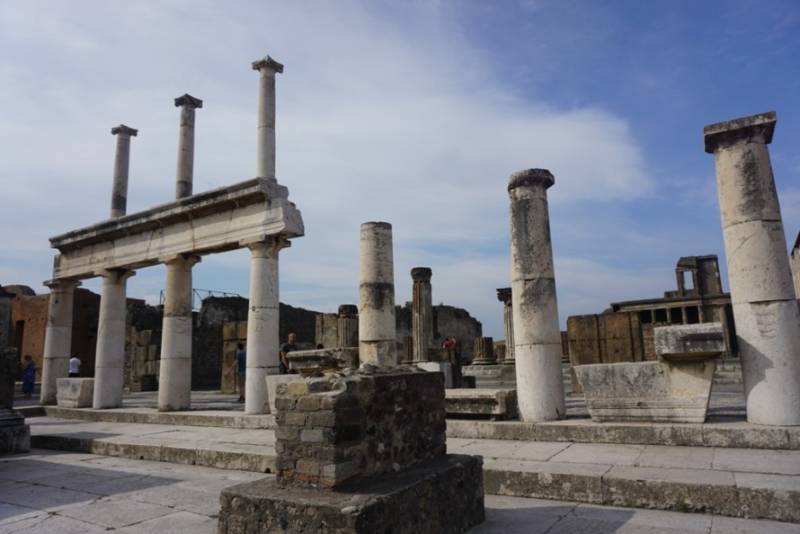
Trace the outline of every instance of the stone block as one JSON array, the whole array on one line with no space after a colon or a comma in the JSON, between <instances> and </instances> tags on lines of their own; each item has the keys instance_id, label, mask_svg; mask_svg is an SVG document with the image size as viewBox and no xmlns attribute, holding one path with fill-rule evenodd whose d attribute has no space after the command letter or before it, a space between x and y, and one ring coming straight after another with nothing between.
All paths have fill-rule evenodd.
<instances>
[{"instance_id":1,"label":"stone block","mask_svg":"<svg viewBox=\"0 0 800 534\"><path fill-rule=\"evenodd\" d=\"M464 376L474 377L475 388L489 388L493 389L502 388L516 388L516 369L513 363L508 364L482 365L475 365L463 366L462 371Z\"/></svg>"},{"instance_id":2,"label":"stone block","mask_svg":"<svg viewBox=\"0 0 800 534\"><path fill-rule=\"evenodd\" d=\"M702 323L696 324L654 327L654 342L656 354L661 358L670 362L682 362L699 361L719 356L725 352L724 333L722 323Z\"/></svg>"},{"instance_id":3,"label":"stone block","mask_svg":"<svg viewBox=\"0 0 800 534\"><path fill-rule=\"evenodd\" d=\"M582 365L573 367L583 389L590 417L597 422L673 422L704 423L707 412L715 366L715 360L669 364L661 361Z\"/></svg>"},{"instance_id":4,"label":"stone block","mask_svg":"<svg viewBox=\"0 0 800 534\"><path fill-rule=\"evenodd\" d=\"M90 378L59 378L57 381L57 404L59 407L76 408L92 407L94 384L94 379Z\"/></svg>"},{"instance_id":5,"label":"stone block","mask_svg":"<svg viewBox=\"0 0 800 534\"><path fill-rule=\"evenodd\" d=\"M301 375L291 374L285 374L283 375L268 375L265 377L267 390L268 402L270 413L277 413L278 409L276 405L277 393L277 389L280 384L287 384L293 381L302 380Z\"/></svg>"},{"instance_id":6,"label":"stone block","mask_svg":"<svg viewBox=\"0 0 800 534\"><path fill-rule=\"evenodd\" d=\"M328 532L374 533L387 531L390 525L392 534L447 533L462 533L484 521L482 466L481 458L473 456L449 455L430 460L405 471L387 474L377 479L364 480L343 490L332 492L296 487L280 487L276 480L270 478L226 488L220 496L221 505L218 530L219 534L244 534L252 532L291 532L301 534Z\"/></svg>"},{"instance_id":7,"label":"stone block","mask_svg":"<svg viewBox=\"0 0 800 534\"><path fill-rule=\"evenodd\" d=\"M512 419L518 415L516 389L492 389L488 388L476 389L457 388L446 390L445 395L447 416L455 417L489 418L494 419Z\"/></svg>"},{"instance_id":8,"label":"stone block","mask_svg":"<svg viewBox=\"0 0 800 534\"><path fill-rule=\"evenodd\" d=\"M453 375L452 366L449 362L433 361L429 361L425 362L416 362L415 365L421 369L430 372L439 372L443 374L444 380L445 388L450 388L454 387L453 382Z\"/></svg>"},{"instance_id":9,"label":"stone block","mask_svg":"<svg viewBox=\"0 0 800 534\"><path fill-rule=\"evenodd\" d=\"M332 369L355 368L358 366L358 347L345 347L343 348L332 348L296 351L287 354L287 359L289 364L289 368L296 371L312 369Z\"/></svg>"},{"instance_id":10,"label":"stone block","mask_svg":"<svg viewBox=\"0 0 800 534\"><path fill-rule=\"evenodd\" d=\"M31 430L29 426L25 424L23 418L19 416L19 422L13 424L5 425L0 422L0 454L4 454L24 452L31 450ZM0 413L1 418L3 413Z\"/></svg>"}]
</instances>

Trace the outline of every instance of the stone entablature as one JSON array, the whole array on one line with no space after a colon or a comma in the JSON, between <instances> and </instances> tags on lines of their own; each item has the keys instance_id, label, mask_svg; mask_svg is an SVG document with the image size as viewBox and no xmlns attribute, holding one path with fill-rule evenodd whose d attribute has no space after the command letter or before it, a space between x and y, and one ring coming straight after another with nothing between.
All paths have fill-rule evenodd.
<instances>
[{"instance_id":1,"label":"stone entablature","mask_svg":"<svg viewBox=\"0 0 800 534\"><path fill-rule=\"evenodd\" d=\"M418 463L445 456L445 402L442 375L402 367L389 370L372 370L374 374L334 373L322 378L311 378L278 386L276 443L278 479L279 484L287 486L334 488L351 481L404 470Z\"/></svg>"},{"instance_id":2,"label":"stone entablature","mask_svg":"<svg viewBox=\"0 0 800 534\"><path fill-rule=\"evenodd\" d=\"M300 212L288 199L288 190L273 179L254 178L240 183L187 197L143 211L117 218L51 238L51 245L61 253L56 257L53 278L87 278L109 269L134 269L157 264L181 254L204 254L240 248L251 242L263 241L265 237L277 235L289 238L303 236L304 228Z\"/></svg>"}]
</instances>

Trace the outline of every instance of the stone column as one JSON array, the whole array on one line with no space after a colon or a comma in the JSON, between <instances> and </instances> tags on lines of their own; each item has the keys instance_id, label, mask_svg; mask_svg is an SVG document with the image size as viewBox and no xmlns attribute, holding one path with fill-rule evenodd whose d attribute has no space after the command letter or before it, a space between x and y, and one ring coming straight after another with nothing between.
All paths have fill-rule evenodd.
<instances>
[{"instance_id":1,"label":"stone column","mask_svg":"<svg viewBox=\"0 0 800 534\"><path fill-rule=\"evenodd\" d=\"M189 409L191 404L192 332L192 303L193 297L192 266L201 260L197 255L179 255L163 260L167 271L163 314L161 352L159 367L158 411L175 411Z\"/></svg>"},{"instance_id":2,"label":"stone column","mask_svg":"<svg viewBox=\"0 0 800 534\"><path fill-rule=\"evenodd\" d=\"M513 321L512 298L512 289L509 287L497 289L497 297L499 301L503 303L503 314L505 341L505 351L504 358L502 363L509 364L514 364L514 332Z\"/></svg>"},{"instance_id":3,"label":"stone column","mask_svg":"<svg viewBox=\"0 0 800 534\"><path fill-rule=\"evenodd\" d=\"M275 74L283 72L284 66L267 55L266 57L252 63L252 69L260 72L259 89L259 101L257 125L257 176L261 178L275 178L275 156L276 152L275 129L276 108L275 87Z\"/></svg>"},{"instance_id":4,"label":"stone column","mask_svg":"<svg viewBox=\"0 0 800 534\"><path fill-rule=\"evenodd\" d=\"M479 337L474 339L473 350L473 359L471 363L473 365L493 365L497 363L494 353L494 343L492 337Z\"/></svg>"},{"instance_id":5,"label":"stone column","mask_svg":"<svg viewBox=\"0 0 800 534\"><path fill-rule=\"evenodd\" d=\"M358 347L358 307L355 305L342 305L338 307L337 329L338 347Z\"/></svg>"},{"instance_id":6,"label":"stone column","mask_svg":"<svg viewBox=\"0 0 800 534\"><path fill-rule=\"evenodd\" d=\"M279 253L282 248L289 246L289 242L281 238L273 237L264 241L250 244L251 256L250 289L247 330L245 397L245 414L260 414L269 412L268 398L266 386L266 376L280 373L279 359L280 336L279 321Z\"/></svg>"},{"instance_id":7,"label":"stone column","mask_svg":"<svg viewBox=\"0 0 800 534\"><path fill-rule=\"evenodd\" d=\"M770 425L800 425L800 313L793 285L781 215L767 145L771 142L776 121L775 112L762 114L711 125L704 127L705 151L715 155L716 176L734 319L741 356L748 422Z\"/></svg>"},{"instance_id":8,"label":"stone column","mask_svg":"<svg viewBox=\"0 0 800 534\"><path fill-rule=\"evenodd\" d=\"M512 174L508 186L511 208L511 269L514 336L514 351L519 408L522 421L531 422L559 419L566 414L561 364L562 349L559 326L546 190L554 184L554 176L546 169L529 169Z\"/></svg>"},{"instance_id":9,"label":"stone column","mask_svg":"<svg viewBox=\"0 0 800 534\"><path fill-rule=\"evenodd\" d=\"M362 364L367 363L379 366L397 366L396 342L395 306L393 264L392 225L385 222L368 222L361 225L360 234L359 324L359 356Z\"/></svg>"},{"instance_id":10,"label":"stone column","mask_svg":"<svg viewBox=\"0 0 800 534\"><path fill-rule=\"evenodd\" d=\"M433 320L431 280L432 270L426 267L416 267L411 270L411 275L413 282L412 305L412 316L413 362L429 361L428 353L432 344L433 330Z\"/></svg>"},{"instance_id":11,"label":"stone column","mask_svg":"<svg viewBox=\"0 0 800 534\"><path fill-rule=\"evenodd\" d=\"M138 134L138 130L129 127L125 125L120 125L111 129L111 133L117 136L112 191L112 198L110 216L112 218L116 218L126 214L129 167L130 151L130 139Z\"/></svg>"},{"instance_id":12,"label":"stone column","mask_svg":"<svg viewBox=\"0 0 800 534\"><path fill-rule=\"evenodd\" d=\"M176 199L192 196L193 187L193 170L194 140L195 108L202 108L203 101L187 94L174 99L175 107L181 107L176 178Z\"/></svg>"},{"instance_id":13,"label":"stone column","mask_svg":"<svg viewBox=\"0 0 800 534\"><path fill-rule=\"evenodd\" d=\"M95 362L95 373L93 397L93 409L115 408L121 406L123 396L127 308L126 297L126 287L127 279L135 274L132 270L107 270L102 275L102 283Z\"/></svg>"},{"instance_id":14,"label":"stone column","mask_svg":"<svg viewBox=\"0 0 800 534\"><path fill-rule=\"evenodd\" d=\"M57 403L57 379L67 377L71 349L74 289L81 284L76 280L56 280L44 283L50 290L43 356L43 364L41 381L40 404L45 405L52 405Z\"/></svg>"}]
</instances>

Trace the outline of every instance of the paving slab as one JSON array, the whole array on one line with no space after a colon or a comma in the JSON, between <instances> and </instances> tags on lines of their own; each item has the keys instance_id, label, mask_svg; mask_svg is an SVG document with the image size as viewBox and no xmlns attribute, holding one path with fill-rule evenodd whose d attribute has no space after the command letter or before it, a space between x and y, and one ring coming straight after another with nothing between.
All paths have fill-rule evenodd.
<instances>
[{"instance_id":1,"label":"paving slab","mask_svg":"<svg viewBox=\"0 0 800 534\"><path fill-rule=\"evenodd\" d=\"M633 466L644 449L644 445L622 445L600 444L574 443L551 458L555 462L609 464L617 466L624 465Z\"/></svg>"},{"instance_id":2,"label":"paving slab","mask_svg":"<svg viewBox=\"0 0 800 534\"><path fill-rule=\"evenodd\" d=\"M681 468L696 469L711 469L714 460L715 448L702 447L675 447L667 446L647 445L636 460L635 465L645 467ZM758 451L756 452L762 453L765 451Z\"/></svg>"}]
</instances>

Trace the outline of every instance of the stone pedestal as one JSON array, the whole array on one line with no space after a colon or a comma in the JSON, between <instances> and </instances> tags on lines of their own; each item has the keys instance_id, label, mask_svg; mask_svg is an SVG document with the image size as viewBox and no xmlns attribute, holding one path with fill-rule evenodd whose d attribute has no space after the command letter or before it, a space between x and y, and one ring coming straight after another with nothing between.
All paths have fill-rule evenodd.
<instances>
[{"instance_id":1,"label":"stone pedestal","mask_svg":"<svg viewBox=\"0 0 800 534\"><path fill-rule=\"evenodd\" d=\"M514 365L505 364L485 365L472 365L463 367L462 372L464 376L473 377L477 388L516 388L516 371Z\"/></svg>"},{"instance_id":2,"label":"stone pedestal","mask_svg":"<svg viewBox=\"0 0 800 534\"><path fill-rule=\"evenodd\" d=\"M97 345L95 361L95 381L93 404L94 409L116 408L122 405L124 378L126 323L127 312L126 289L127 279L134 275L134 271L114 270L104 272L102 288L98 324Z\"/></svg>"},{"instance_id":3,"label":"stone pedestal","mask_svg":"<svg viewBox=\"0 0 800 534\"><path fill-rule=\"evenodd\" d=\"M244 484L222 490L218 532L225 534L278 531L303 533L332 532L375 533L390 530L394 533L463 533L484 520L482 473L482 462L479 457L446 455L444 393L441 375L408 368L380 370L368 365L369 373L334 373L322 378L303 379L278 386L276 424L277 478Z\"/></svg>"},{"instance_id":4,"label":"stone pedestal","mask_svg":"<svg viewBox=\"0 0 800 534\"><path fill-rule=\"evenodd\" d=\"M9 349L1 348L0 353L0 454L28 452L30 448L30 431L29 426L25 424L24 417L13 409L13 403L16 372L19 360L16 349Z\"/></svg>"},{"instance_id":5,"label":"stone pedestal","mask_svg":"<svg viewBox=\"0 0 800 534\"><path fill-rule=\"evenodd\" d=\"M358 347L343 347L337 348L317 349L291 352L286 355L288 362L289 370L301 372L318 370L316 371L344 369L346 368L355 369L359 366L358 357Z\"/></svg>"},{"instance_id":6,"label":"stone pedestal","mask_svg":"<svg viewBox=\"0 0 800 534\"><path fill-rule=\"evenodd\" d=\"M449 362L433 361L428 361L426 362L416 362L415 365L420 369L430 372L439 372L443 374L445 388L451 388L455 387L454 380L454 375L452 366Z\"/></svg>"},{"instance_id":7,"label":"stone pedestal","mask_svg":"<svg viewBox=\"0 0 800 534\"><path fill-rule=\"evenodd\" d=\"M392 225L385 222L368 222L361 225L360 244L359 309L359 356L361 362L382 366L397 366L396 342L395 305L393 266Z\"/></svg>"},{"instance_id":8,"label":"stone pedestal","mask_svg":"<svg viewBox=\"0 0 800 534\"><path fill-rule=\"evenodd\" d=\"M557 308L556 290L550 234L547 189L554 184L554 176L546 169L531 169L513 173L508 186L511 208L511 268L515 366L520 416L525 422L537 422L563 418L566 412L561 364L562 350Z\"/></svg>"},{"instance_id":9,"label":"stone pedestal","mask_svg":"<svg viewBox=\"0 0 800 534\"><path fill-rule=\"evenodd\" d=\"M58 392L57 401L58 407L73 408L90 408L93 404L93 395L95 387L95 379L89 378L59 378L57 382Z\"/></svg>"},{"instance_id":10,"label":"stone pedestal","mask_svg":"<svg viewBox=\"0 0 800 534\"><path fill-rule=\"evenodd\" d=\"M279 251L289 243L276 239L250 245L251 254L250 289L247 329L245 397L245 414L259 414L266 413L268 406L267 392L265 388L265 379L266 375L279 374L279 363L280 332L279 327Z\"/></svg>"},{"instance_id":11,"label":"stone pedestal","mask_svg":"<svg viewBox=\"0 0 800 534\"><path fill-rule=\"evenodd\" d=\"M412 317L411 326L413 349L413 362L429 361L428 353L432 343L433 331L432 291L430 282L432 275L432 269L425 267L416 267L411 270L413 288L412 299Z\"/></svg>"},{"instance_id":12,"label":"stone pedestal","mask_svg":"<svg viewBox=\"0 0 800 534\"><path fill-rule=\"evenodd\" d=\"M167 274L162 329L161 357L159 371L158 410L163 411L189 410L191 402L192 346L192 287L192 266L201 259L196 256L177 256L166 261Z\"/></svg>"},{"instance_id":13,"label":"stone pedestal","mask_svg":"<svg viewBox=\"0 0 800 534\"><path fill-rule=\"evenodd\" d=\"M338 309L337 326L337 338L339 347L358 347L358 307L355 305L340 305Z\"/></svg>"},{"instance_id":14,"label":"stone pedestal","mask_svg":"<svg viewBox=\"0 0 800 534\"><path fill-rule=\"evenodd\" d=\"M45 283L51 290L49 299L43 356L43 363L41 383L40 401L42 405L51 405L56 404L57 392L57 378L68 377L68 368L70 356L72 333L74 290L81 282L70 280L58 280Z\"/></svg>"},{"instance_id":15,"label":"stone pedestal","mask_svg":"<svg viewBox=\"0 0 800 534\"><path fill-rule=\"evenodd\" d=\"M502 420L516 418L518 413L516 389L510 388L484 388L480 389L464 388L446 390L446 409L448 417L475 419L483 419Z\"/></svg>"},{"instance_id":16,"label":"stone pedestal","mask_svg":"<svg viewBox=\"0 0 800 534\"><path fill-rule=\"evenodd\" d=\"M704 130L705 150L715 156L716 175L733 310L742 364L748 422L771 425L800 425L800 313L794 289L780 210L767 145L771 142L776 121L775 113L771 112L706 126Z\"/></svg>"}]
</instances>

